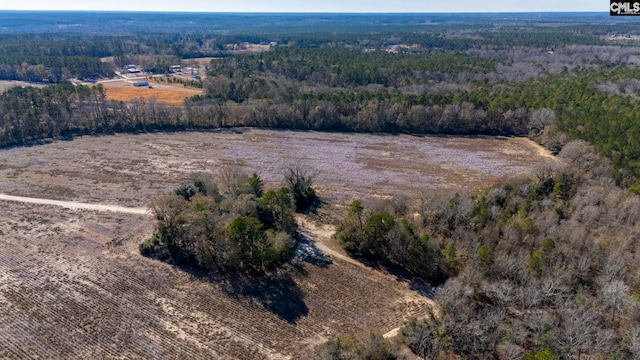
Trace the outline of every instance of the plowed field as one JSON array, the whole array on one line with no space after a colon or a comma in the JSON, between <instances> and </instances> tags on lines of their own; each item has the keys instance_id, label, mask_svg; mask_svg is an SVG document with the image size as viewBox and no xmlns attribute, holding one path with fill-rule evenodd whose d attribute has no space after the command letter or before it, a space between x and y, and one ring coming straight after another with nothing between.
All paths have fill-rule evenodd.
<instances>
[{"instance_id":1,"label":"plowed field","mask_svg":"<svg viewBox=\"0 0 640 360\"><path fill-rule=\"evenodd\" d=\"M152 216L0 201L0 358L35 359L105 358L194 359L305 359L314 348L331 337L345 332L364 333L373 327L386 332L402 324L405 318L427 314L431 302L396 277L329 254L332 261L316 262L301 256L271 280L250 285L241 280L211 281L139 255L136 244L152 233ZM278 184L283 165L303 160L318 171L317 182L320 195L328 202L343 203L354 197L385 196L403 192L414 195L425 189L475 189L502 178L528 173L534 165L555 161L540 155L538 148L522 139L384 136L255 130L227 132L124 135L83 138L30 147L0 150L0 193L108 205L148 207L150 199L195 172L212 172L221 165L235 164L262 174L270 185ZM317 248L337 249L327 236L331 226L310 227L309 235L319 242Z\"/></svg>"}]
</instances>

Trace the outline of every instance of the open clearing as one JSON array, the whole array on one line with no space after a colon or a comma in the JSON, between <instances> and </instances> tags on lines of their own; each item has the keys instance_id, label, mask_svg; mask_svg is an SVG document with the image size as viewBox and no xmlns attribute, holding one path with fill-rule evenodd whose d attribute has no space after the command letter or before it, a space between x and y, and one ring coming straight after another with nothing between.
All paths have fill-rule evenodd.
<instances>
[{"instance_id":1,"label":"open clearing","mask_svg":"<svg viewBox=\"0 0 640 360\"><path fill-rule=\"evenodd\" d=\"M346 258L330 239L331 224L318 224L306 216L298 218L310 242L332 259L328 262L314 262L300 256L276 281L249 288L233 283L243 291L229 292L227 287L190 274L163 263L139 256L136 245L151 234L154 219L149 215L102 212L51 205L0 201L0 309L0 358L47 359L89 358L292 359L306 358L312 349L333 336L347 332L362 334L374 327L386 333L398 327L406 318L426 315L432 303L404 282ZM17 147L0 151L0 193L66 201L148 209L150 200L196 172L212 173L221 165L234 164L263 174L268 185L278 185L284 165L302 160L317 170L317 189L324 201L343 205L354 197L389 196L400 192L416 196L423 190L454 189L476 189L503 178L528 173L534 165L555 161L539 154L539 149L524 139L386 136L245 129L229 131L87 137L30 147Z\"/></svg>"},{"instance_id":2,"label":"open clearing","mask_svg":"<svg viewBox=\"0 0 640 360\"><path fill-rule=\"evenodd\" d=\"M168 133L82 137L69 141L56 141L49 144L29 147L17 147L0 151L0 193L13 195L148 208L151 198L171 189L194 173L213 173L222 166L235 165L260 174L270 186L280 185L285 166L302 161L316 171L316 188L326 202L340 204L372 195L383 197L399 194L418 196L420 192L448 189L459 191L474 190L504 179L528 173L536 166L555 161L541 154L538 146L524 138L482 137L430 137L282 131L251 129L236 129L224 131Z\"/></svg>"},{"instance_id":3,"label":"open clearing","mask_svg":"<svg viewBox=\"0 0 640 360\"><path fill-rule=\"evenodd\" d=\"M121 81L104 82L103 85L106 91L106 96L108 100L113 100L129 102L133 100L143 100L147 102L153 99L158 102L178 106L183 105L185 99L193 96L202 94L202 90L185 87L179 84L175 85L161 84L154 82L150 83L154 88L142 87L134 87L132 83L123 80Z\"/></svg>"},{"instance_id":4,"label":"open clearing","mask_svg":"<svg viewBox=\"0 0 640 360\"><path fill-rule=\"evenodd\" d=\"M0 93L1 93L11 88L19 86L24 87L42 87L46 86L45 84L33 83L21 81L9 80L0 80Z\"/></svg>"}]
</instances>

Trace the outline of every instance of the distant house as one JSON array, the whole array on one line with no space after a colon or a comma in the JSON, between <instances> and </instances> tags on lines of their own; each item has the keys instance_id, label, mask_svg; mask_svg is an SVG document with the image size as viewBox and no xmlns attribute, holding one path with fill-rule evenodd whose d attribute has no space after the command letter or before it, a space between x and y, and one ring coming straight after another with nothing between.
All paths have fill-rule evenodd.
<instances>
[{"instance_id":1,"label":"distant house","mask_svg":"<svg viewBox=\"0 0 640 360\"><path fill-rule=\"evenodd\" d=\"M171 73L172 72L180 72L181 70L181 65L171 65L169 69Z\"/></svg>"},{"instance_id":2,"label":"distant house","mask_svg":"<svg viewBox=\"0 0 640 360\"><path fill-rule=\"evenodd\" d=\"M272 41L274 42L271 42L270 41L269 46L274 47L278 45L278 42Z\"/></svg>"},{"instance_id":3,"label":"distant house","mask_svg":"<svg viewBox=\"0 0 640 360\"><path fill-rule=\"evenodd\" d=\"M135 87L148 87L149 85L150 84L146 81L141 81L137 82L134 82L133 85Z\"/></svg>"}]
</instances>

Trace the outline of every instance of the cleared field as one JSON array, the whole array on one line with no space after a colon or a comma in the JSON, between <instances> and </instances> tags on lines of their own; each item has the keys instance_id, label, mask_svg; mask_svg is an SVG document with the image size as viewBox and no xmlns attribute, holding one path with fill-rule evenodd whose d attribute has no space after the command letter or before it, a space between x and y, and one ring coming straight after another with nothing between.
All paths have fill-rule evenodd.
<instances>
[{"instance_id":1,"label":"cleared field","mask_svg":"<svg viewBox=\"0 0 640 360\"><path fill-rule=\"evenodd\" d=\"M24 87L30 86L33 87L42 87L46 86L45 84L31 83L22 81L4 80L0 80L0 93L1 93L13 87L19 86Z\"/></svg>"},{"instance_id":2,"label":"cleared field","mask_svg":"<svg viewBox=\"0 0 640 360\"><path fill-rule=\"evenodd\" d=\"M81 137L70 141L57 141L42 146L12 148L0 151L0 192L15 195L101 203L145 208L153 197L172 188L195 173L214 173L220 166L233 165L261 174L270 186L279 185L286 165L302 161L317 171L316 180L319 193L327 202L340 204L356 198L402 194L417 196L423 191L450 189L459 191L474 190L504 179L529 173L535 166L556 161L546 156L538 146L524 138L482 137L430 137L282 131L251 129L220 131Z\"/></svg>"},{"instance_id":3,"label":"cleared field","mask_svg":"<svg viewBox=\"0 0 640 360\"><path fill-rule=\"evenodd\" d=\"M226 44L226 50L230 53L236 54L249 53L257 53L261 52L270 51L273 47L269 45L257 44L244 43L240 44Z\"/></svg>"},{"instance_id":4,"label":"cleared field","mask_svg":"<svg viewBox=\"0 0 640 360\"><path fill-rule=\"evenodd\" d=\"M203 69L210 64L212 60L216 59L216 60L221 58L215 57L204 57L200 58L196 58L188 59L187 62L195 61L201 68L202 69Z\"/></svg>"},{"instance_id":5,"label":"cleared field","mask_svg":"<svg viewBox=\"0 0 640 360\"><path fill-rule=\"evenodd\" d=\"M186 88L182 86L173 86L164 84L152 83L153 89L146 87L134 87L131 83L123 82L114 82L102 83L106 91L106 95L108 100L126 101L139 100L149 101L153 99L158 102L178 106L183 105L184 99L197 95L202 94L202 91L198 89Z\"/></svg>"},{"instance_id":6,"label":"cleared field","mask_svg":"<svg viewBox=\"0 0 640 360\"><path fill-rule=\"evenodd\" d=\"M361 334L374 327L386 332L399 326L408 317L425 315L431 301L395 277L333 255L333 262L314 262L303 253L274 279L251 287L242 281L213 282L179 270L166 264L139 256L136 245L152 233L152 216L68 209L46 205L0 202L0 314L0 358L47 359L89 358L292 359L307 358L311 350L332 336L346 332ZM255 130L129 135L80 138L31 147L13 148L0 151L0 193L134 207L147 207L150 199L195 172L212 172L221 165L234 164L263 173L269 184L279 183L283 165L302 159L318 170L317 181L320 195L327 201L346 202L354 196L364 197L371 192L383 197L400 191L415 195L424 189L473 189L504 177L527 173L533 165L555 161L539 154L539 149L523 139L386 136ZM302 217L301 221L321 249L336 249L330 238L331 225L315 226Z\"/></svg>"}]
</instances>

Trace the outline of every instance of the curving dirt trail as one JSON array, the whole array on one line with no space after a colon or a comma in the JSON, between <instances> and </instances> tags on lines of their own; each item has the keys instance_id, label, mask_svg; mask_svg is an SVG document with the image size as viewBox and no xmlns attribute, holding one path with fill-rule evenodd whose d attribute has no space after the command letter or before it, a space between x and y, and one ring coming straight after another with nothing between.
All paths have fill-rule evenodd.
<instances>
[{"instance_id":1,"label":"curving dirt trail","mask_svg":"<svg viewBox=\"0 0 640 360\"><path fill-rule=\"evenodd\" d=\"M367 270L373 276L377 276L382 277L387 276L391 276L370 268L358 261L337 251L330 248L328 243L335 232L335 227L327 224L319 225L301 215L296 215L295 218L299 226L302 233L315 240L314 246L323 253L334 259L338 259L345 262ZM420 295L415 291L407 289L407 298L414 298L419 301L424 301L428 303L431 308L437 313L437 304L432 300ZM398 336L401 327L397 327L383 334L383 338L390 338Z\"/></svg>"},{"instance_id":2,"label":"curving dirt trail","mask_svg":"<svg viewBox=\"0 0 640 360\"><path fill-rule=\"evenodd\" d=\"M314 245L318 250L332 258L337 259L364 269L372 270L360 262L352 258L330 248L327 243L335 232L335 228L330 225L324 225L320 226L307 219L302 215L296 215L295 219L300 228L299 231L315 241Z\"/></svg>"}]
</instances>

